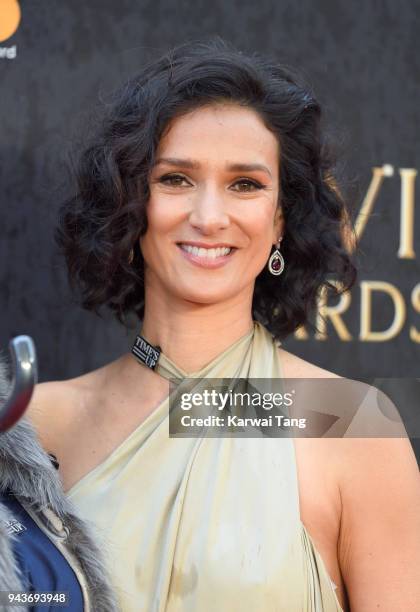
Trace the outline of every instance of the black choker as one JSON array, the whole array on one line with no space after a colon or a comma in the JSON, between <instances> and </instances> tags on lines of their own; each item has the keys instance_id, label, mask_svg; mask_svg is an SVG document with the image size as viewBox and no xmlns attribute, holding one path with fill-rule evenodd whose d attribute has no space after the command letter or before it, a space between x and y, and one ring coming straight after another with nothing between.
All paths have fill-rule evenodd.
<instances>
[{"instance_id":1,"label":"black choker","mask_svg":"<svg viewBox=\"0 0 420 612\"><path fill-rule=\"evenodd\" d=\"M145 338L140 335L138 335L131 350L132 353L139 362L154 370L158 362L161 351L161 347L151 345Z\"/></svg>"}]
</instances>

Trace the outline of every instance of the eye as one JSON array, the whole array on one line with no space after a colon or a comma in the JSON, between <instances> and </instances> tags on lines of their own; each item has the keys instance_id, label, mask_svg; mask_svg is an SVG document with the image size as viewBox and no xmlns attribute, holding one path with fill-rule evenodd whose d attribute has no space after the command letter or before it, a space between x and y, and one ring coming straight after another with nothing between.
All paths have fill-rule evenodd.
<instances>
[{"instance_id":1,"label":"eye","mask_svg":"<svg viewBox=\"0 0 420 612\"><path fill-rule=\"evenodd\" d=\"M245 192L251 192L255 190L260 190L266 188L262 184L257 181L243 178L244 179L240 179L234 183L234 187L236 185L240 185L244 188L237 189L236 191Z\"/></svg>"},{"instance_id":2,"label":"eye","mask_svg":"<svg viewBox=\"0 0 420 612\"><path fill-rule=\"evenodd\" d=\"M163 184L175 187L183 187L182 183L184 182L188 184L190 184L185 177L179 174L171 173L173 174L166 174L159 178L158 181L159 182Z\"/></svg>"},{"instance_id":3,"label":"eye","mask_svg":"<svg viewBox=\"0 0 420 612\"><path fill-rule=\"evenodd\" d=\"M169 173L171 174L166 174L157 179L159 183L177 188L183 187L191 184L183 175L175 173ZM236 191L245 193L252 192L255 190L260 190L266 187L257 181L245 178L236 181L232 187L239 186L239 188L233 190Z\"/></svg>"}]
</instances>

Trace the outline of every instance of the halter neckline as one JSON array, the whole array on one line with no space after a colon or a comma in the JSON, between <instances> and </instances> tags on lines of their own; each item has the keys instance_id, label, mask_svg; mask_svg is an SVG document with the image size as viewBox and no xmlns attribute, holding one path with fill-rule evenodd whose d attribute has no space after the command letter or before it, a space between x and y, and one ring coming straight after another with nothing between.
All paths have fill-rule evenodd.
<instances>
[{"instance_id":1,"label":"halter neckline","mask_svg":"<svg viewBox=\"0 0 420 612\"><path fill-rule=\"evenodd\" d=\"M192 372L187 372L177 365L161 350L158 361L154 369L154 371L164 378L180 380L187 378L198 378L205 377L207 372L211 370L218 362L223 360L228 352L240 347L243 343L244 347L245 347L251 343L255 332L256 326L260 324L255 320L251 329L247 333L242 336L216 356L209 362L200 369Z\"/></svg>"}]
</instances>

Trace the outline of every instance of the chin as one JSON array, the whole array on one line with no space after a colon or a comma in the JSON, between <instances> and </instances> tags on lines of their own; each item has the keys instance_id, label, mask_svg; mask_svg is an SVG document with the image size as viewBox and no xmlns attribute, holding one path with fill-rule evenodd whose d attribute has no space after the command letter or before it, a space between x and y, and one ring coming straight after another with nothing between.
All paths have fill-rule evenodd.
<instances>
[{"instance_id":1,"label":"chin","mask_svg":"<svg viewBox=\"0 0 420 612\"><path fill-rule=\"evenodd\" d=\"M203 287L203 290L199 291L196 287L193 289L180 291L178 287L177 294L178 298L191 303L199 305L208 305L223 302L233 297L237 292L232 292L232 287L228 287L211 291L207 288Z\"/></svg>"}]
</instances>

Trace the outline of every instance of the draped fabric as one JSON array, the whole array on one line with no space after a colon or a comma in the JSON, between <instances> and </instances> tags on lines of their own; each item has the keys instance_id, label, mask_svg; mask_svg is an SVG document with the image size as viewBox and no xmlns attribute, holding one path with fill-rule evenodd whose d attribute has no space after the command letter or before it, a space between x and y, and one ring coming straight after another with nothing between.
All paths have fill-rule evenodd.
<instances>
[{"instance_id":1,"label":"draped fabric","mask_svg":"<svg viewBox=\"0 0 420 612\"><path fill-rule=\"evenodd\" d=\"M297 474L294 446L292 438L248 438L230 437L170 438L168 432L169 399L165 399L106 460L90 472L68 491L68 495L83 517L95 523L107 555L110 573L124 612L298 612L342 612L332 583L321 558L300 519ZM258 322L254 322L253 329L196 373L185 373L162 353L155 371L166 378L280 378L282 374L277 344L269 332Z\"/></svg>"}]
</instances>

